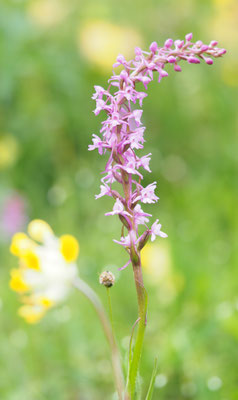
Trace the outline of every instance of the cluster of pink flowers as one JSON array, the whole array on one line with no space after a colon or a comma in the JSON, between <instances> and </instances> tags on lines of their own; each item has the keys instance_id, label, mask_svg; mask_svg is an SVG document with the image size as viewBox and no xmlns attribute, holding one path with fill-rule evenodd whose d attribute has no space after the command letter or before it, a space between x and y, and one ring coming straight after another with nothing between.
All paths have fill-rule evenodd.
<instances>
[{"instance_id":1,"label":"cluster of pink flowers","mask_svg":"<svg viewBox=\"0 0 238 400\"><path fill-rule=\"evenodd\" d=\"M165 68L170 63L176 72L181 71L179 61L186 61L191 64L198 64L203 59L208 66L214 63L212 58L217 58L226 53L225 49L218 48L216 40L205 46L202 41L192 42L192 33L186 35L185 40L166 40L163 47L159 47L156 42L151 43L149 52L142 51L139 47L135 49L135 58L127 62L122 54L118 56L113 68L122 67L120 74L113 73L109 81L109 87L105 89L99 86L95 86L95 92L92 98L96 101L95 116L102 111L106 112L107 117L102 123L101 133L102 137L93 134L93 144L89 146L89 150L97 149L100 155L108 153L109 157L105 167L104 176L101 180L101 190L96 199L106 195L115 198L115 203L111 212L106 213L106 215L118 215L127 231L127 235L123 234L120 241L114 241L125 247L130 257L126 267L135 255L143 248L149 237L154 241L156 236L166 237L167 235L161 231L161 225L157 219L149 229L147 225L151 216L142 210L140 203L154 203L159 200L155 193L156 181L145 187L141 184L143 178L142 169L151 172L149 165L151 153L140 157L136 154L137 150L143 149L145 128L141 122L142 112L142 103L147 94L136 90L136 83L141 82L146 90L153 77L153 73L158 72L158 81L169 75ZM113 189L113 182L117 182L123 187L122 194ZM138 230L139 225L144 226L144 233ZM140 107L135 106L138 102Z\"/></svg>"}]
</instances>

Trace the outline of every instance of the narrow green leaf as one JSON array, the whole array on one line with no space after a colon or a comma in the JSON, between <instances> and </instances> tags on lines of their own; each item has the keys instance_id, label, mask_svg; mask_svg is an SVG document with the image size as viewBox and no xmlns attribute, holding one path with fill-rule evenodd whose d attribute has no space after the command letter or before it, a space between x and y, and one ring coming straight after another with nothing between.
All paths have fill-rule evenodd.
<instances>
[{"instance_id":1,"label":"narrow green leaf","mask_svg":"<svg viewBox=\"0 0 238 400\"><path fill-rule=\"evenodd\" d=\"M150 383L146 398L145 400L152 400L153 393L154 389L155 380L158 368L158 360L157 357L155 360L155 364L153 369Z\"/></svg>"}]
</instances>

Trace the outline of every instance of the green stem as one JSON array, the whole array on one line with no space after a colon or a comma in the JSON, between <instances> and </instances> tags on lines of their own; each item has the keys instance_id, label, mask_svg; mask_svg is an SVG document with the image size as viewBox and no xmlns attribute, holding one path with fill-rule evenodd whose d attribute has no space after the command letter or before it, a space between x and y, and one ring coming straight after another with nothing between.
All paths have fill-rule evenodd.
<instances>
[{"instance_id":1,"label":"green stem","mask_svg":"<svg viewBox=\"0 0 238 400\"><path fill-rule=\"evenodd\" d=\"M136 383L137 376L138 374L141 356L143 344L146 325L147 298L146 292L144 286L140 258L137 263L133 263L133 267L134 277L136 287L138 304L138 318L140 318L138 322L138 327L137 336L135 342L132 360L129 367L129 371L128 390L131 400L133 400L135 395Z\"/></svg>"},{"instance_id":2,"label":"green stem","mask_svg":"<svg viewBox=\"0 0 238 400\"><path fill-rule=\"evenodd\" d=\"M108 304L109 312L109 316L111 324L112 333L114 337L114 341L115 340L115 336L114 327L113 319L112 306L110 292L110 288L108 287L106 287L107 294Z\"/></svg>"},{"instance_id":3,"label":"green stem","mask_svg":"<svg viewBox=\"0 0 238 400\"><path fill-rule=\"evenodd\" d=\"M129 360L129 365L131 364L132 356L132 346L134 331L140 319L140 316L135 322L132 328L131 335L129 343L129 352L128 356Z\"/></svg>"},{"instance_id":4,"label":"green stem","mask_svg":"<svg viewBox=\"0 0 238 400\"><path fill-rule=\"evenodd\" d=\"M74 283L74 287L84 294L87 297L94 307L102 324L104 332L109 344L111 350L112 362L113 369L115 382L118 394L119 400L123 400L124 388L124 379L122 370L121 366L120 355L113 333L112 329L109 322L103 306L98 296L97 295L86 282L85 282L79 278L77 278Z\"/></svg>"}]
</instances>

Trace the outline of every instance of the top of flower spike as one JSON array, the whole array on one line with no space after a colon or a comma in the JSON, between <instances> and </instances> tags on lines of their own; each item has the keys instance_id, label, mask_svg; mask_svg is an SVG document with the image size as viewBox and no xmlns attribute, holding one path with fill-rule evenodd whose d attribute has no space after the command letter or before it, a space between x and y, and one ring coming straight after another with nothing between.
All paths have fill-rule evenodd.
<instances>
[{"instance_id":1,"label":"top of flower spike","mask_svg":"<svg viewBox=\"0 0 238 400\"><path fill-rule=\"evenodd\" d=\"M184 61L190 64L198 64L203 60L208 66L213 63L213 58L221 57L227 51L217 47L217 42L212 40L208 46L201 41L192 42L192 33L185 35L185 40L177 40L167 39L161 48L155 41L150 46L149 51L143 51L139 48L135 48L135 58L127 62L122 54L118 56L113 68L121 66L123 70L118 74L114 71L112 76L109 80L109 86L106 90L100 86L95 86L95 92L92 98L96 101L95 116L103 110L106 114L106 119L102 122L101 137L93 134L93 144L89 145L89 150L97 149L100 155L109 153L109 157L105 167L104 176L101 180L100 193L95 197L110 196L114 198L115 203L112 211L105 215L118 215L129 233L134 230L133 234L123 236L120 241L115 241L128 249L141 249L142 244L147 240L150 235L153 241L156 235L165 237L164 233L160 231L161 226L156 219L150 230L147 226L149 214L144 213L139 203L155 203L158 199L155 193L156 182L145 187L141 184L143 177L141 169L151 172L149 165L151 153L140 157L135 151L142 149L144 144L144 134L145 128L141 123L142 111L136 104L142 107L142 103L147 94L136 89L136 83L141 82L146 90L152 80L154 72L158 73L158 81L169 75L165 68L172 66L176 72L181 71L180 62ZM112 188L112 184L117 181L123 187L123 193L118 192ZM140 236L138 232L138 225L145 225L146 231Z\"/></svg>"},{"instance_id":2,"label":"top of flower spike","mask_svg":"<svg viewBox=\"0 0 238 400\"><path fill-rule=\"evenodd\" d=\"M55 237L51 227L45 222L41 220L33 220L28 226L29 237L24 233L17 233L13 236L10 251L19 258L19 268L11 270L11 276L10 285L11 289L19 293L24 304L19 310L19 314L29 323L34 323L40 320L48 309L64 299L67 294L74 279L77 275L77 269L75 264L79 251L79 246L77 241L72 235L64 235L59 238Z\"/></svg>"}]
</instances>

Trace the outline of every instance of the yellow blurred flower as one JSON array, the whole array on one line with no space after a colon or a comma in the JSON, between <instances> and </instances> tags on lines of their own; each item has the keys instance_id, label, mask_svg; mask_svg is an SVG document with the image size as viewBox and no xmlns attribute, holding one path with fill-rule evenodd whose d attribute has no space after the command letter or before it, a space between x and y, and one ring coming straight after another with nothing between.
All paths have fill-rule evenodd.
<instances>
[{"instance_id":1,"label":"yellow blurred flower","mask_svg":"<svg viewBox=\"0 0 238 400\"><path fill-rule=\"evenodd\" d=\"M233 6L232 5L234 2L234 0L213 0L216 7L218 8L222 8L226 7L225 8L229 6Z\"/></svg>"},{"instance_id":2,"label":"yellow blurred flower","mask_svg":"<svg viewBox=\"0 0 238 400\"><path fill-rule=\"evenodd\" d=\"M37 0L31 2L28 7L28 13L32 21L38 25L42 27L47 28L52 26L60 22L64 18L66 14L66 10L64 6L60 0Z\"/></svg>"},{"instance_id":3,"label":"yellow blurred flower","mask_svg":"<svg viewBox=\"0 0 238 400\"><path fill-rule=\"evenodd\" d=\"M51 228L45 221L39 220L33 220L28 226L29 237L23 233L18 233L13 236L10 250L15 256L19 257L19 268L11 270L10 288L19 294L24 305L20 307L18 314L30 323L36 323L42 318L47 310L63 300L67 295L74 280L77 276L77 268L75 264L79 251L79 245L76 239L70 235L64 235L59 238L56 238Z\"/></svg>"},{"instance_id":4,"label":"yellow blurred flower","mask_svg":"<svg viewBox=\"0 0 238 400\"><path fill-rule=\"evenodd\" d=\"M19 152L19 146L17 141L14 136L10 135L11 134L7 134L0 137L0 170L11 166L16 162Z\"/></svg>"},{"instance_id":5,"label":"yellow blurred flower","mask_svg":"<svg viewBox=\"0 0 238 400\"><path fill-rule=\"evenodd\" d=\"M179 292L183 289L184 285L184 277L181 275L173 272L172 267L172 263L169 245L167 241L166 243L156 244L147 244L143 249L141 253L142 267L144 271L146 277L149 279L150 283L155 285L159 288L158 292L159 302L166 304L171 302L177 294Z\"/></svg>"},{"instance_id":6,"label":"yellow blurred flower","mask_svg":"<svg viewBox=\"0 0 238 400\"><path fill-rule=\"evenodd\" d=\"M229 86L235 87L238 86L237 68L238 62L237 52L238 44L237 26L238 16L238 0L213 0L215 11L210 21L207 25L209 32L213 38L214 37L218 38L219 42L227 49L227 53L225 62L221 66L222 74L222 78L225 83Z\"/></svg>"},{"instance_id":7,"label":"yellow blurred flower","mask_svg":"<svg viewBox=\"0 0 238 400\"><path fill-rule=\"evenodd\" d=\"M142 266L144 269L145 273L152 277L152 281L161 282L167 277L171 274L171 260L169 248L169 244L152 244L148 243L142 250L141 255Z\"/></svg>"},{"instance_id":8,"label":"yellow blurred flower","mask_svg":"<svg viewBox=\"0 0 238 400\"><path fill-rule=\"evenodd\" d=\"M213 35L217 37L225 47L237 49L238 40L237 29L238 5L237 0L214 0L215 12L208 26ZM229 50L228 53L229 56Z\"/></svg>"},{"instance_id":9,"label":"yellow blurred flower","mask_svg":"<svg viewBox=\"0 0 238 400\"><path fill-rule=\"evenodd\" d=\"M237 74L238 68L238 59L234 60L235 59L230 58L230 60L226 61L228 60L225 61L222 67L222 78L225 83L229 86L233 87L237 87L238 85L238 72Z\"/></svg>"},{"instance_id":10,"label":"yellow blurred flower","mask_svg":"<svg viewBox=\"0 0 238 400\"><path fill-rule=\"evenodd\" d=\"M83 55L87 58L89 62L102 69L110 70L112 69L112 65L116 60L118 54L123 54L126 59L130 59L134 54L134 50L136 46L143 46L142 38L139 32L132 28L119 26L102 20L89 20L82 25L79 29L77 38L78 46Z\"/></svg>"}]
</instances>

